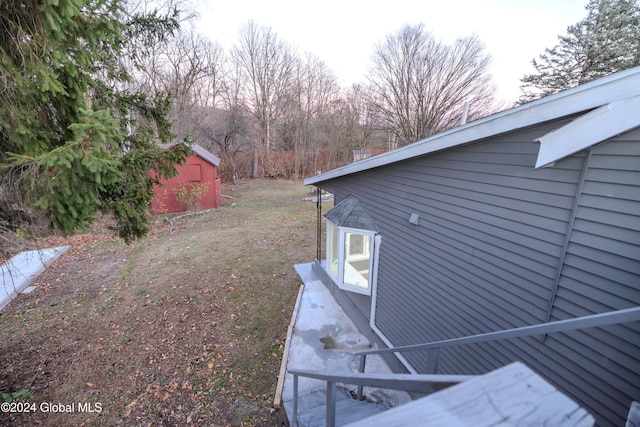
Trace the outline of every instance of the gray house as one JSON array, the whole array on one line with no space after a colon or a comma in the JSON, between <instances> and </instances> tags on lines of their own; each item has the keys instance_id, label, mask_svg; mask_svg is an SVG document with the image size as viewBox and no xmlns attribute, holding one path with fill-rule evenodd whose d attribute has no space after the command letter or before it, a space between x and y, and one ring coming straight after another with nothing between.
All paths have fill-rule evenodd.
<instances>
[{"instance_id":1,"label":"gray house","mask_svg":"<svg viewBox=\"0 0 640 427\"><path fill-rule=\"evenodd\" d=\"M361 330L383 346L396 347L485 333L640 306L640 68L635 68L490 116L398 149L306 179L305 183L335 194L335 206L325 212L319 203L317 215L326 217L326 241L320 244L314 269ZM623 425L632 400L640 400L640 321L445 349L440 354L437 374L482 374L519 359L593 413L599 425ZM426 373L426 352L410 352L392 359L394 370Z\"/></svg>"}]
</instances>

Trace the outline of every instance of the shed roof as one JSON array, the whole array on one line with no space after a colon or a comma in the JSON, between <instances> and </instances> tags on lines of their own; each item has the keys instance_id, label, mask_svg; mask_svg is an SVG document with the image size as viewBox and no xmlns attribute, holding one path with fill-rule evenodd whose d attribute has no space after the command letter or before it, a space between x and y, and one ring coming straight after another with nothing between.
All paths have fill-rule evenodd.
<instances>
[{"instance_id":1,"label":"shed roof","mask_svg":"<svg viewBox=\"0 0 640 427\"><path fill-rule=\"evenodd\" d=\"M193 152L197 154L197 155L216 167L220 165L221 159L216 156L197 144L194 143L191 147Z\"/></svg>"},{"instance_id":2,"label":"shed roof","mask_svg":"<svg viewBox=\"0 0 640 427\"><path fill-rule=\"evenodd\" d=\"M541 144L536 167L546 166L567 156L604 141L615 135L640 126L640 116L637 112L640 101L640 67L635 67L543 98L463 125L397 149L331 170L304 180L306 186L413 158L453 148L564 117L582 113L580 117L565 126L538 139ZM575 132L580 132L581 138L574 138ZM566 138L567 134L572 134L571 142Z\"/></svg>"},{"instance_id":3,"label":"shed roof","mask_svg":"<svg viewBox=\"0 0 640 427\"><path fill-rule=\"evenodd\" d=\"M204 148L195 143L194 142L191 146L192 151L198 156L209 163L217 167L220 165L221 159L216 156ZM173 149L174 147L183 142L177 142L170 145L169 148Z\"/></svg>"}]
</instances>

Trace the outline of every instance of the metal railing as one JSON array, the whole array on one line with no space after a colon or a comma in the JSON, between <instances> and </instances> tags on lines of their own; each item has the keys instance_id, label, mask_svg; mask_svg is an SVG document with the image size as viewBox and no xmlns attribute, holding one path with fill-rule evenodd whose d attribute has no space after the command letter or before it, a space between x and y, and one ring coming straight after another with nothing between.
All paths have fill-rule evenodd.
<instances>
[{"instance_id":1,"label":"metal railing","mask_svg":"<svg viewBox=\"0 0 640 427\"><path fill-rule=\"evenodd\" d=\"M327 385L326 424L329 427L335 426L336 406L336 382L358 386L358 400L362 399L363 386L367 386L421 393L429 393L435 391L434 384L440 385L458 383L476 377L465 375L436 375L439 358L439 349L447 347L525 337L541 334L545 334L625 323L640 320L640 307L621 310L511 329L427 343L406 346L356 352L354 356L360 357L359 373L345 373L329 374L325 372L294 369L287 370L293 376L293 387L292 418L294 427L298 425L298 380L299 376L325 381ZM364 373L367 355L377 354L400 353L421 350L427 350L427 364L428 374L386 374Z\"/></svg>"},{"instance_id":2,"label":"metal railing","mask_svg":"<svg viewBox=\"0 0 640 427\"><path fill-rule=\"evenodd\" d=\"M531 336L540 334L541 335L558 332L624 323L640 320L640 307L625 309L581 317L498 331L420 344L358 352L354 355L360 357L359 372L364 372L366 365L366 356L376 354L400 353L423 350L428 350L426 373L431 374L436 374L438 366L440 349L448 347ZM358 386L358 399L362 398L362 386Z\"/></svg>"},{"instance_id":3,"label":"metal railing","mask_svg":"<svg viewBox=\"0 0 640 427\"><path fill-rule=\"evenodd\" d=\"M335 427L336 415L336 398L337 392L336 383L341 383L355 385L359 387L369 386L387 389L421 393L431 393L441 388L477 377L472 375L438 375L416 374L393 374L371 373L356 373L350 372L329 374L323 371L289 369L288 373L293 375L293 390L292 413L293 426L298 426L298 380L299 376L325 381L327 385L326 392L326 427Z\"/></svg>"}]
</instances>

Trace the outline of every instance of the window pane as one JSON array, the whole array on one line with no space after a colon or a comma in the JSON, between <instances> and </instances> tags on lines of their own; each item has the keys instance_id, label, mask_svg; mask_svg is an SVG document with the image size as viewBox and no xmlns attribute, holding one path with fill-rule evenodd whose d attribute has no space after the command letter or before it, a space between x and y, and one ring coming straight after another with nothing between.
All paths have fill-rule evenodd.
<instances>
[{"instance_id":1,"label":"window pane","mask_svg":"<svg viewBox=\"0 0 640 427\"><path fill-rule=\"evenodd\" d=\"M352 233L347 233L348 239L348 249L349 257L357 256L361 256L365 254L364 245L364 236L358 234Z\"/></svg>"},{"instance_id":2,"label":"window pane","mask_svg":"<svg viewBox=\"0 0 640 427\"><path fill-rule=\"evenodd\" d=\"M364 288L368 288L369 284L370 252L371 238L372 236L349 232L345 232L344 268L342 282L345 284Z\"/></svg>"},{"instance_id":3,"label":"window pane","mask_svg":"<svg viewBox=\"0 0 640 427\"><path fill-rule=\"evenodd\" d=\"M329 272L337 279L338 277L338 263L339 257L338 253L339 243L339 229L334 225L331 222L327 221L327 267Z\"/></svg>"}]
</instances>

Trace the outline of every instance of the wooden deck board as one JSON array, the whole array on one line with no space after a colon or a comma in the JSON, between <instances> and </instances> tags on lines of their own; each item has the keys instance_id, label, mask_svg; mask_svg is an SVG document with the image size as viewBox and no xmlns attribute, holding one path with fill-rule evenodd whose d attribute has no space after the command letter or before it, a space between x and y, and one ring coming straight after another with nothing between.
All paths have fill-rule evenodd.
<instances>
[{"instance_id":1,"label":"wooden deck board","mask_svg":"<svg viewBox=\"0 0 640 427\"><path fill-rule=\"evenodd\" d=\"M406 427L411 426L475 426L532 426L589 427L595 425L594 417L519 361L502 368L393 409L376 416L374 420L364 419L348 425L354 427L368 427L375 425Z\"/></svg>"},{"instance_id":2,"label":"wooden deck board","mask_svg":"<svg viewBox=\"0 0 640 427\"><path fill-rule=\"evenodd\" d=\"M274 408L279 410L282 406L282 397L288 361L289 350L292 334L294 329L301 300L304 288L304 284L299 286L299 288L291 319L288 328L283 351L283 356L277 382L276 391L274 397Z\"/></svg>"}]
</instances>

